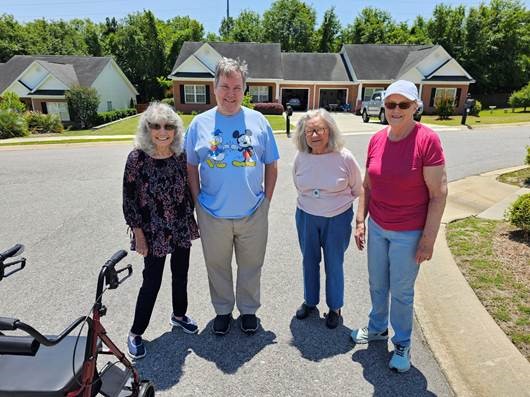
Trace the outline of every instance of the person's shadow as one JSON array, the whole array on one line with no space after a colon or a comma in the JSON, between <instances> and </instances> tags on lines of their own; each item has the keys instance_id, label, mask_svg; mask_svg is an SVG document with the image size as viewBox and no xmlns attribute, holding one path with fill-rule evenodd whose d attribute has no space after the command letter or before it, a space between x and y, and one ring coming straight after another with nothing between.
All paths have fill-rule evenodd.
<instances>
[{"instance_id":1,"label":"person's shadow","mask_svg":"<svg viewBox=\"0 0 530 397\"><path fill-rule=\"evenodd\" d=\"M367 349L356 350L352 357L352 360L361 364L363 368L363 377L374 386L373 397L400 396L404 396L408 397L417 396L430 396L435 397L435 394L427 390L427 381L425 377L417 368L412 365L409 371L405 373L398 373L389 369L388 364L392 354L388 350L388 343L385 341L370 342Z\"/></svg>"},{"instance_id":2,"label":"person's shadow","mask_svg":"<svg viewBox=\"0 0 530 397\"><path fill-rule=\"evenodd\" d=\"M198 335L190 335L176 328L171 332L167 332L155 339L146 343L147 354L145 358L138 360L135 364L143 378L151 380L156 386L157 390L165 390L171 388L179 382L183 372L183 368L187 356L192 353L216 364L217 368L228 374L234 374L241 367L267 346L275 343L276 336L273 332L264 330L260 324L255 334L247 336L239 327L239 320L232 320L230 332L223 336L214 335L211 328L213 320L209 322Z\"/></svg>"},{"instance_id":3,"label":"person's shadow","mask_svg":"<svg viewBox=\"0 0 530 397\"><path fill-rule=\"evenodd\" d=\"M320 318L319 311L317 310L304 319L299 321L294 315L290 324L290 328L293 338L290 344L298 349L301 353L302 357L309 360L317 362L333 356L346 353L352 349L352 343L349 341L350 329L341 324L335 329L328 329L325 325L325 320Z\"/></svg>"}]
</instances>

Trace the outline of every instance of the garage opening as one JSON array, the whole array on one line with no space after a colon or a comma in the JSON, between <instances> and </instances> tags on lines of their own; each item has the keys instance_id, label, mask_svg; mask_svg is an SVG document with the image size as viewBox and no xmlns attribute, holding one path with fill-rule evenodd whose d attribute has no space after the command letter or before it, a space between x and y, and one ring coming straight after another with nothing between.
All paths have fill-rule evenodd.
<instances>
[{"instance_id":1,"label":"garage opening","mask_svg":"<svg viewBox=\"0 0 530 397\"><path fill-rule=\"evenodd\" d=\"M342 109L342 105L346 104L347 96L347 89L320 89L319 107L324 108L330 111L334 111Z\"/></svg>"},{"instance_id":2,"label":"garage opening","mask_svg":"<svg viewBox=\"0 0 530 397\"><path fill-rule=\"evenodd\" d=\"M285 109L288 103L294 110L299 111L306 111L308 108L308 103L309 89L300 89L282 88L282 104Z\"/></svg>"}]
</instances>

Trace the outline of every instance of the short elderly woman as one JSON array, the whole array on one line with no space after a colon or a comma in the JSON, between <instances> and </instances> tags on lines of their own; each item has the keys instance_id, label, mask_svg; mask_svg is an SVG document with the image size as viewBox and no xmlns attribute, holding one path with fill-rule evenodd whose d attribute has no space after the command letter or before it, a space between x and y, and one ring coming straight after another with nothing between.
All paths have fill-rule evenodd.
<instances>
[{"instance_id":1,"label":"short elderly woman","mask_svg":"<svg viewBox=\"0 0 530 397\"><path fill-rule=\"evenodd\" d=\"M198 328L194 320L186 315L188 302L187 295L187 279L189 264L191 241L198 238L198 228L193 215L193 204L188 186L187 175L186 157L182 149L183 123L177 114L167 105L155 102L141 115L136 136L135 148L129 155L126 163L123 182L123 211L126 222L133 231L132 249L144 257L143 282L138 295L133 323L128 340L128 352L131 357L137 359L144 357L146 352L142 336L148 325L161 284L166 256L171 254L170 264L172 275L172 313L170 317L170 323L188 333L196 333Z\"/></svg>"},{"instance_id":2,"label":"short elderly woman","mask_svg":"<svg viewBox=\"0 0 530 397\"><path fill-rule=\"evenodd\" d=\"M414 121L413 117L418 107L418 90L411 81L399 80L390 85L385 92L384 99L385 115L389 125L375 134L369 142L364 183L364 193L360 196L355 237L358 248L362 250L365 244L365 221L368 214L368 267L370 291L372 306L367 327L352 331L352 339L357 343L367 343L371 341L388 339L388 327L389 319L394 331L392 341L395 347L389 367L403 373L410 369L410 352L413 316L414 285L421 263L431 259L435 242L445 205L447 190L444 153L438 135L428 127Z\"/></svg>"},{"instance_id":3,"label":"short elderly woman","mask_svg":"<svg viewBox=\"0 0 530 397\"><path fill-rule=\"evenodd\" d=\"M349 245L352 229L353 210L352 203L362 193L362 179L358 163L350 151L344 147L341 134L334 120L325 109L308 111L298 122L294 137L294 141L298 150L294 163L293 174L294 183L298 193L296 216L296 224L303 261L304 301L295 314L298 319L304 319L315 309L319 302L320 292L320 264L323 252L326 277L326 301L329 311L326 317L326 327L333 329L339 325L344 298L344 279L343 264L345 252Z\"/></svg>"}]
</instances>

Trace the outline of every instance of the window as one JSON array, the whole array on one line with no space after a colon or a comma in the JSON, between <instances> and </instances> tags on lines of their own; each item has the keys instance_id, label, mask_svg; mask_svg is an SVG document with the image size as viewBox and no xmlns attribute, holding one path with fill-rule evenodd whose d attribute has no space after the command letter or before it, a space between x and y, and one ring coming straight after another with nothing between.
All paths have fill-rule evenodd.
<instances>
[{"instance_id":1,"label":"window","mask_svg":"<svg viewBox=\"0 0 530 397\"><path fill-rule=\"evenodd\" d=\"M382 87L365 87L364 90L363 101L369 101L372 97L372 96L375 91L380 91L385 89Z\"/></svg>"},{"instance_id":2,"label":"window","mask_svg":"<svg viewBox=\"0 0 530 397\"><path fill-rule=\"evenodd\" d=\"M252 97L252 101L253 103L264 102L269 102L269 87L267 86L250 86L249 88L249 92Z\"/></svg>"},{"instance_id":3,"label":"window","mask_svg":"<svg viewBox=\"0 0 530 397\"><path fill-rule=\"evenodd\" d=\"M50 114L58 114L61 120L64 121L70 121L70 118L67 105L65 102L46 102L46 107L49 115Z\"/></svg>"},{"instance_id":4,"label":"window","mask_svg":"<svg viewBox=\"0 0 530 397\"><path fill-rule=\"evenodd\" d=\"M436 90L434 100L435 105L436 103L436 102L439 97L446 96L452 99L454 103L456 96L456 88L436 88Z\"/></svg>"},{"instance_id":5,"label":"window","mask_svg":"<svg viewBox=\"0 0 530 397\"><path fill-rule=\"evenodd\" d=\"M111 111L113 110L112 105L112 101L107 101L107 111Z\"/></svg>"},{"instance_id":6,"label":"window","mask_svg":"<svg viewBox=\"0 0 530 397\"><path fill-rule=\"evenodd\" d=\"M206 85L184 85L184 101L186 104L190 103L201 104L206 104Z\"/></svg>"}]
</instances>

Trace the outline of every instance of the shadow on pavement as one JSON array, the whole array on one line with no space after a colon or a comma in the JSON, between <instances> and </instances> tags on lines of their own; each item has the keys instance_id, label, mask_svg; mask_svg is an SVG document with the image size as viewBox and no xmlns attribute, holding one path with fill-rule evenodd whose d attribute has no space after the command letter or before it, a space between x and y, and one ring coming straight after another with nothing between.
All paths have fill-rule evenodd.
<instances>
[{"instance_id":1,"label":"shadow on pavement","mask_svg":"<svg viewBox=\"0 0 530 397\"><path fill-rule=\"evenodd\" d=\"M242 332L239 326L239 320L233 320L230 332L223 336L214 335L211 330L212 321L210 321L198 335L187 334L178 328L171 332L167 332L152 341L146 341L147 354L145 358L138 360L135 364L143 378L151 380L155 385L157 390L166 390L177 384L181 378L187 355L192 353L213 363L224 373L233 374L241 367L267 346L275 343L276 336L273 332L264 330L261 325L254 335L248 335Z\"/></svg>"},{"instance_id":2,"label":"shadow on pavement","mask_svg":"<svg viewBox=\"0 0 530 397\"><path fill-rule=\"evenodd\" d=\"M290 344L298 349L301 353L303 358L317 362L324 359L349 352L353 348L349 336L352 330L340 324L336 329L328 329L325 324L325 320L319 316L318 313L313 313L304 320L298 320L294 315L291 321L290 327L293 338Z\"/></svg>"},{"instance_id":3,"label":"shadow on pavement","mask_svg":"<svg viewBox=\"0 0 530 397\"><path fill-rule=\"evenodd\" d=\"M388 351L388 343L380 341L369 343L367 349L357 350L352 357L353 361L361 364L363 368L363 375L366 380L374 386L373 397L394 396L404 396L408 397L419 396L428 396L435 397L435 394L427 390L427 381L424 375L413 365L407 373L398 373L388 368L388 363L391 357L391 352ZM412 360L414 359L413 352L412 353Z\"/></svg>"}]
</instances>

